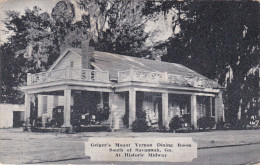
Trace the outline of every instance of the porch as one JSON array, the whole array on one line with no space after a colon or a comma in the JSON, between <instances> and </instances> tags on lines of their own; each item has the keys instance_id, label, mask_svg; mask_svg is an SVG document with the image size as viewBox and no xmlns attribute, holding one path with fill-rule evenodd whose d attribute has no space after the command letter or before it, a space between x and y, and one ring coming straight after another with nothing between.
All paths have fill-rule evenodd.
<instances>
[{"instance_id":1,"label":"porch","mask_svg":"<svg viewBox=\"0 0 260 165\"><path fill-rule=\"evenodd\" d=\"M137 119L138 112L143 111L146 113L146 119L148 126L156 128L162 128L169 129L169 124L172 118L176 116L184 120L185 127L192 127L196 129L198 128L197 122L199 118L205 116L214 118L217 123L223 116L224 118L223 105L222 107L221 95L215 95L207 94L209 95L193 94L182 94L171 91L161 93L159 92L142 91L138 90L131 90L133 91L119 92L113 95L121 96L124 101L125 99L125 105L120 105L121 111L120 110L121 116L126 116L128 120L128 124L125 124L126 128L131 128L132 123ZM114 111L117 111L119 105L115 103ZM124 106L124 111L122 112L123 108Z\"/></svg>"},{"instance_id":2,"label":"porch","mask_svg":"<svg viewBox=\"0 0 260 165\"><path fill-rule=\"evenodd\" d=\"M77 69L70 67L66 67L68 68L33 74L28 73L27 78L27 85L21 89L25 92L26 119L45 114L42 110L47 108L38 104L45 101L45 105L52 109L58 106L63 106L63 120L62 127L72 127L73 123L72 119L73 113L84 114L91 116L98 110L97 105L101 105L102 108L107 107L111 110L106 123L112 129L119 129L130 128L136 117L136 113L141 110L145 110L147 121L151 126L163 127L168 128L170 120L176 115L180 117L186 116L189 122L188 125L197 128L197 119L203 115L212 116L217 121L224 116L223 108L222 95L221 91L217 89L218 85L215 81L207 79L202 77L178 75L158 72L152 72L141 70L130 69L129 71L118 71L118 79L111 78L109 72L96 70L84 69ZM127 124L125 124L122 118L127 115ZM49 118L52 118L52 112L48 112ZM36 113L31 109L38 109ZM64 101L59 102L62 96ZM32 120L27 122L32 124Z\"/></svg>"}]
</instances>

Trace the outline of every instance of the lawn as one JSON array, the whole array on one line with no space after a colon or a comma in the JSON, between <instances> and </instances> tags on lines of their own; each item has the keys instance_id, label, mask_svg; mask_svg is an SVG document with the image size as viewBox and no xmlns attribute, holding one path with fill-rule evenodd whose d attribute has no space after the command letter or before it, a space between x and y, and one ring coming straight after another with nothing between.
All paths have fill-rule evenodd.
<instances>
[{"instance_id":1,"label":"lawn","mask_svg":"<svg viewBox=\"0 0 260 165\"><path fill-rule=\"evenodd\" d=\"M20 129L0 129L0 163L11 163L15 164L22 163L33 163L67 159L76 158L80 158L84 157L84 142L90 137L154 137L158 138L167 137L192 137L193 141L197 142L199 148L232 145L244 144L251 143L260 143L260 130L240 130L218 131L206 132L184 133L161 133L157 132L141 133L135 133L127 131L113 132L85 132L74 134L47 133L24 132Z\"/></svg>"}]
</instances>

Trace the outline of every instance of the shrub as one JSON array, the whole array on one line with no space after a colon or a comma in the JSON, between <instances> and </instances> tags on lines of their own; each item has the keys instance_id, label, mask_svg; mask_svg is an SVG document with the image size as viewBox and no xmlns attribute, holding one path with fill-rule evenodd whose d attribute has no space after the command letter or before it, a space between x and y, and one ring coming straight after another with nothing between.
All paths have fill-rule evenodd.
<instances>
[{"instance_id":1,"label":"shrub","mask_svg":"<svg viewBox=\"0 0 260 165\"><path fill-rule=\"evenodd\" d=\"M207 127L208 128L212 129L215 125L215 118L211 117L208 117L204 116L200 118L199 118L197 122L199 128L203 128L204 131Z\"/></svg>"},{"instance_id":2,"label":"shrub","mask_svg":"<svg viewBox=\"0 0 260 165\"><path fill-rule=\"evenodd\" d=\"M234 129L246 129L247 121L246 119L238 119L236 122L235 127L234 125Z\"/></svg>"},{"instance_id":3,"label":"shrub","mask_svg":"<svg viewBox=\"0 0 260 165\"><path fill-rule=\"evenodd\" d=\"M132 127L132 131L135 132L146 132L147 131L149 127L148 128L148 124L146 120L147 119L142 118L138 118L133 122Z\"/></svg>"},{"instance_id":4,"label":"shrub","mask_svg":"<svg viewBox=\"0 0 260 165\"><path fill-rule=\"evenodd\" d=\"M208 123L209 121L208 126L210 129L214 128L215 124L216 126L215 118L213 117L208 117Z\"/></svg>"},{"instance_id":5,"label":"shrub","mask_svg":"<svg viewBox=\"0 0 260 165\"><path fill-rule=\"evenodd\" d=\"M189 114L183 114L182 117L185 123L191 123L191 115Z\"/></svg>"},{"instance_id":6,"label":"shrub","mask_svg":"<svg viewBox=\"0 0 260 165\"><path fill-rule=\"evenodd\" d=\"M218 122L216 124L216 129L220 130L224 130L225 128L225 123L221 117L219 121L218 119Z\"/></svg>"},{"instance_id":7,"label":"shrub","mask_svg":"<svg viewBox=\"0 0 260 165\"><path fill-rule=\"evenodd\" d=\"M128 129L129 125L129 115L127 113L123 115L122 118L123 123Z\"/></svg>"},{"instance_id":8,"label":"shrub","mask_svg":"<svg viewBox=\"0 0 260 165\"><path fill-rule=\"evenodd\" d=\"M136 112L136 117L139 119L146 119L146 112L142 110L140 110Z\"/></svg>"},{"instance_id":9,"label":"shrub","mask_svg":"<svg viewBox=\"0 0 260 165\"><path fill-rule=\"evenodd\" d=\"M170 130L173 130L171 131L176 130L180 128L181 128L181 126L182 122L180 118L176 115L177 116L174 116L171 120L169 124Z\"/></svg>"},{"instance_id":10,"label":"shrub","mask_svg":"<svg viewBox=\"0 0 260 165\"><path fill-rule=\"evenodd\" d=\"M147 131L149 127L147 122L146 119L146 112L142 110L138 110L136 113L136 115L137 119L133 122L132 127L132 131L135 132L145 132Z\"/></svg>"}]
</instances>

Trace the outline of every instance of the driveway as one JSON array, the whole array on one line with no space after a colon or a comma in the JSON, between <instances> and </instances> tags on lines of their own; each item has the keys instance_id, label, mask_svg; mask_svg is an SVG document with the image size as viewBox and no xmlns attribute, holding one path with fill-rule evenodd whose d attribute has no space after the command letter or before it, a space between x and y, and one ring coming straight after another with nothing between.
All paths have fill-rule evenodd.
<instances>
[{"instance_id":1,"label":"driveway","mask_svg":"<svg viewBox=\"0 0 260 165\"><path fill-rule=\"evenodd\" d=\"M46 163L51 161L55 162L59 160L78 159L86 159L84 152L84 142L90 137L159 137L192 137L194 141L198 143L199 154L211 148L216 148L216 155L219 150L217 148L225 146L232 146L250 144L254 144L259 146L260 142L260 130L241 130L219 131L206 132L186 133L159 133L155 132L147 133L136 133L124 131L116 132L87 132L74 134L44 133L24 132L20 129L0 129L0 163L10 163L14 164L27 163ZM205 154L211 154L209 153L205 152ZM214 152L212 152L212 153L214 157ZM242 151L243 154L243 150L239 150Z\"/></svg>"}]
</instances>

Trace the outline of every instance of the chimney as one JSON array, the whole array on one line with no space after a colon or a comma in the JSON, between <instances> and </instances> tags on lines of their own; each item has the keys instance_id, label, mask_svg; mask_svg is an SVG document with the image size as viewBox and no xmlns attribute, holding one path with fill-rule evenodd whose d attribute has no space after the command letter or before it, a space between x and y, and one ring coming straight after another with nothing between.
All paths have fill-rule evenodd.
<instances>
[{"instance_id":1,"label":"chimney","mask_svg":"<svg viewBox=\"0 0 260 165\"><path fill-rule=\"evenodd\" d=\"M85 69L91 69L91 62L94 61L93 55L94 51L94 47L93 47L94 45L93 40L89 38L90 39L87 39L83 41L82 42L82 68Z\"/></svg>"}]
</instances>

